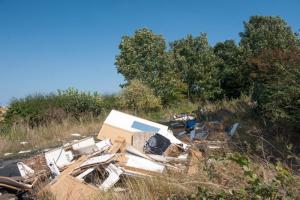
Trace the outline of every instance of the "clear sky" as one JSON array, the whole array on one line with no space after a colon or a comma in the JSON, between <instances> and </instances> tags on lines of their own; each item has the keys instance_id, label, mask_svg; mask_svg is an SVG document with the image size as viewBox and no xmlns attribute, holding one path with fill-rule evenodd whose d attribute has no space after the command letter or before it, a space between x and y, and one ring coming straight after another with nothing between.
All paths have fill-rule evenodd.
<instances>
[{"instance_id":1,"label":"clear sky","mask_svg":"<svg viewBox=\"0 0 300 200\"><path fill-rule=\"evenodd\" d=\"M118 0L20 0L0 0L0 105L7 104L14 97L23 97L28 94L49 92L67 88L71 86L84 91L98 91L102 93L110 93L119 91L119 84L123 82L123 77L117 73L114 63L118 50L118 45L123 35L132 35L136 29L144 27L151 28L155 33L163 34L168 42L184 37L190 33L197 36L200 32L206 32L211 45L227 39L234 39L239 42L238 32L243 31L243 21L248 20L250 15L264 15L281 16L292 26L294 31L300 32L300 0L208 0L204 1L198 0Z\"/></svg>"}]
</instances>

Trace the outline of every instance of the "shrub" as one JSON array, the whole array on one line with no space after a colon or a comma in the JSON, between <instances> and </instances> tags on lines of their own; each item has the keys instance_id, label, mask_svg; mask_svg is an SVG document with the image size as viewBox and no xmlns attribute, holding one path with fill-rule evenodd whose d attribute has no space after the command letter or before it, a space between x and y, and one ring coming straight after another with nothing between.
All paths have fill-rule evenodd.
<instances>
[{"instance_id":1,"label":"shrub","mask_svg":"<svg viewBox=\"0 0 300 200\"><path fill-rule=\"evenodd\" d=\"M113 109L119 109L121 107L118 94L104 94L106 95L102 95L102 100L103 108L105 111L109 111Z\"/></svg>"},{"instance_id":2,"label":"shrub","mask_svg":"<svg viewBox=\"0 0 300 200\"><path fill-rule=\"evenodd\" d=\"M144 112L159 110L161 107L161 102L160 98L156 97L154 94L153 90L148 87L148 86L144 85L141 81L137 80L132 80L128 85L124 87L120 95L120 102L123 107L127 109L132 109L136 111L146 111Z\"/></svg>"},{"instance_id":3,"label":"shrub","mask_svg":"<svg viewBox=\"0 0 300 200\"><path fill-rule=\"evenodd\" d=\"M78 119L83 116L88 115L94 115L96 116L100 114L102 109L102 100L101 96L97 93L92 94L88 92L81 92L73 88L71 88L64 91L59 90L57 93L52 93L47 95L37 94L28 96L24 98L18 99L13 100L10 104L6 113L4 123L11 126L16 123L21 124L23 123L33 127L47 124L53 121L57 122L61 122L65 118L69 116Z\"/></svg>"}]
</instances>

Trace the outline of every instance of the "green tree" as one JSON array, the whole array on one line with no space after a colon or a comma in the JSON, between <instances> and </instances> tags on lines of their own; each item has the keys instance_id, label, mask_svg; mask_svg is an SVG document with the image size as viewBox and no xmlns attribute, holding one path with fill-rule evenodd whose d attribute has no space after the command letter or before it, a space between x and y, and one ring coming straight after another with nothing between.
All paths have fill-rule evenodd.
<instances>
[{"instance_id":1,"label":"green tree","mask_svg":"<svg viewBox=\"0 0 300 200\"><path fill-rule=\"evenodd\" d=\"M126 81L129 81L135 79L142 81L150 82L155 79L159 76L162 76L164 71L166 71L166 59L165 54L166 44L164 39L162 35L156 35L150 30L144 28L136 31L132 37L128 36L123 36L121 43L119 46L120 52L116 59L116 64L118 72L124 76Z\"/></svg>"},{"instance_id":2,"label":"green tree","mask_svg":"<svg viewBox=\"0 0 300 200\"><path fill-rule=\"evenodd\" d=\"M252 97L257 102L259 111L261 111L266 117L279 125L287 125L295 128L300 129L299 120L300 122L300 49L286 50L271 50L265 51L255 58L251 60L253 65L262 73L258 73L254 78L255 83Z\"/></svg>"},{"instance_id":3,"label":"green tree","mask_svg":"<svg viewBox=\"0 0 300 200\"><path fill-rule=\"evenodd\" d=\"M286 51L290 51L299 48L299 40L296 33L293 32L291 28L283 19L279 17L265 16L251 16L248 22L244 22L244 31L240 33L241 40L240 45L242 52L243 56L242 60L244 61L242 70L245 90L249 88L252 90L256 83L260 82L264 79L268 79L270 72L276 72L276 68L270 65L263 68L257 68L259 67L252 62L264 52L271 51L281 50Z\"/></svg>"},{"instance_id":4,"label":"green tree","mask_svg":"<svg viewBox=\"0 0 300 200\"><path fill-rule=\"evenodd\" d=\"M170 102L168 101L177 100L180 96L180 91L183 90L179 87L184 87L177 75L172 69L170 63L170 57L166 50L166 44L165 40L162 35L156 35L150 30L144 28L136 31L133 36L123 36L121 42L119 46L120 52L116 57L116 64L118 72L122 74L127 82L136 79L142 82L154 90L155 94L160 96L165 104Z\"/></svg>"},{"instance_id":5,"label":"green tree","mask_svg":"<svg viewBox=\"0 0 300 200\"><path fill-rule=\"evenodd\" d=\"M222 61L218 64L219 69L219 73L218 78L220 79L221 87L223 94L228 98L236 98L240 96L243 88L242 83L242 77L240 72L241 56L240 50L233 40L227 40L223 42L218 42L214 47L214 51L215 55Z\"/></svg>"},{"instance_id":6,"label":"green tree","mask_svg":"<svg viewBox=\"0 0 300 200\"><path fill-rule=\"evenodd\" d=\"M293 32L291 27L280 17L264 16L251 16L248 22L244 22L244 32L241 32L240 35L241 38L240 45L247 54L255 56L260 54L263 50L268 49L289 49L299 45L299 41L296 33Z\"/></svg>"},{"instance_id":7,"label":"green tree","mask_svg":"<svg viewBox=\"0 0 300 200\"><path fill-rule=\"evenodd\" d=\"M299 101L300 97L299 73L300 69L300 62L299 39L296 33L293 32L291 27L280 17L258 16L252 16L248 22L244 23L245 28L244 32L240 33L241 39L240 45L243 53L243 60L245 61L243 65L243 78L253 86L252 98L257 102L259 110L268 118L274 122L290 125L300 128L299 121L300 105Z\"/></svg>"},{"instance_id":8,"label":"green tree","mask_svg":"<svg viewBox=\"0 0 300 200\"><path fill-rule=\"evenodd\" d=\"M142 82L138 80L131 80L128 85L125 86L122 90L120 96L120 102L123 107L127 109L131 109L137 111L147 111L145 112L157 110L161 108L161 102L160 98L154 95L154 91Z\"/></svg>"},{"instance_id":9,"label":"green tree","mask_svg":"<svg viewBox=\"0 0 300 200\"><path fill-rule=\"evenodd\" d=\"M181 79L187 86L187 94L188 98L201 98L205 100L214 100L220 97L221 91L219 84L219 80L217 79L218 71L217 66L218 62L218 58L214 55L213 48L209 46L206 34L202 33L197 38L189 35L185 38L175 41L171 43L171 52L173 56L174 62L174 67L176 72L181 75Z\"/></svg>"}]
</instances>

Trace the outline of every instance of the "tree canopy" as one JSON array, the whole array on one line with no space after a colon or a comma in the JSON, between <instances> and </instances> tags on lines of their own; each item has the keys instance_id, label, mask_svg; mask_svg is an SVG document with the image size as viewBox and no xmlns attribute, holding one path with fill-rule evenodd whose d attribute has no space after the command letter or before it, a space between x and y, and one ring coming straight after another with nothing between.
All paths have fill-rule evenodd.
<instances>
[{"instance_id":1,"label":"tree canopy","mask_svg":"<svg viewBox=\"0 0 300 200\"><path fill-rule=\"evenodd\" d=\"M235 40L227 40L223 42L218 42L214 47L214 52L216 56L220 59L218 66L219 73L218 74L218 78L220 81L220 85L224 96L228 98L236 98L240 96L242 91L243 91L242 79L240 71L241 69L241 62L240 58L241 56L241 52L239 46L238 47L234 41Z\"/></svg>"},{"instance_id":2,"label":"tree canopy","mask_svg":"<svg viewBox=\"0 0 300 200\"><path fill-rule=\"evenodd\" d=\"M153 89L156 95L160 96L164 103L178 100L181 96L181 91L186 87L179 78L178 74L173 71L169 54L166 50L166 43L163 36L154 34L151 30L144 28L136 31L133 36L124 36L119 46L120 52L116 58L116 64L118 72L122 74L127 82L136 79L147 85Z\"/></svg>"},{"instance_id":3,"label":"tree canopy","mask_svg":"<svg viewBox=\"0 0 300 200\"><path fill-rule=\"evenodd\" d=\"M241 37L240 45L242 49L244 62L243 67L243 78L249 82L252 86L252 96L253 100L257 101L259 111L265 115L266 117L274 122L289 124L294 127L300 128L296 121L299 120L300 106L299 107L300 93L299 77L300 65L300 43L297 34L293 32L291 27L280 17L258 16L254 16L249 19L249 21L244 23L245 28L244 32L240 33Z\"/></svg>"},{"instance_id":4,"label":"tree canopy","mask_svg":"<svg viewBox=\"0 0 300 200\"><path fill-rule=\"evenodd\" d=\"M189 35L185 38L175 41L171 43L171 52L173 56L174 62L174 69L180 76L183 82L187 84L187 93L189 97L196 97L204 99L213 100L219 97L221 93L217 76L218 71L217 69L217 65L219 61L215 55L211 46L209 46L208 41L206 34L202 33L197 38Z\"/></svg>"}]
</instances>

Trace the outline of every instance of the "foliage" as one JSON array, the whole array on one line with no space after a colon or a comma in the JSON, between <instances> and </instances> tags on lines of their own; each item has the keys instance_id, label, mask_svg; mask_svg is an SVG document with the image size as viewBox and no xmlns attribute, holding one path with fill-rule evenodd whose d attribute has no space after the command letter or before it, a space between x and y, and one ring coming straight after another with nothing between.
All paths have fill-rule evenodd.
<instances>
[{"instance_id":1,"label":"foliage","mask_svg":"<svg viewBox=\"0 0 300 200\"><path fill-rule=\"evenodd\" d=\"M276 175L268 182L264 181L252 168L250 159L243 155L237 154L232 155L228 158L236 162L243 168L245 176L247 177L249 185L246 187L244 192L246 192L248 198L253 199L268 199L266 198L275 199L293 199L293 194L290 188L296 181L293 177L292 173L279 162L274 166Z\"/></svg>"},{"instance_id":2,"label":"foliage","mask_svg":"<svg viewBox=\"0 0 300 200\"><path fill-rule=\"evenodd\" d=\"M300 50L284 51L277 50L275 51L269 50L256 58L255 62L255 66L262 72L255 77L255 84L253 98L257 101L259 110L264 113L265 116L274 122L280 124L280 125L287 124L291 125L296 128L300 128L299 122L300 118Z\"/></svg>"},{"instance_id":3,"label":"foliage","mask_svg":"<svg viewBox=\"0 0 300 200\"><path fill-rule=\"evenodd\" d=\"M120 109L121 107L118 94L105 94L101 96L102 98L103 109L106 111L109 111L113 109Z\"/></svg>"},{"instance_id":4,"label":"foliage","mask_svg":"<svg viewBox=\"0 0 300 200\"><path fill-rule=\"evenodd\" d=\"M80 92L73 88L71 88L64 91L59 90L58 92L47 95L38 94L34 95L30 95L24 98L18 99L13 100L10 104L6 113L4 122L8 125L12 125L16 123L22 123L27 124L31 127L43 125L54 121L61 122L65 118L69 116L78 119L82 116L91 114L96 116L100 114L102 109L102 101L101 96L97 93L92 94L90 93Z\"/></svg>"},{"instance_id":5,"label":"foliage","mask_svg":"<svg viewBox=\"0 0 300 200\"><path fill-rule=\"evenodd\" d=\"M214 47L214 51L215 55L222 61L218 64L219 71L218 75L218 79L220 80L221 85L220 85L223 93L225 97L230 98L237 98L240 96L243 89L242 80L242 75L240 72L241 53L240 49L235 43L233 40L227 40L223 42L218 42Z\"/></svg>"},{"instance_id":6,"label":"foliage","mask_svg":"<svg viewBox=\"0 0 300 200\"><path fill-rule=\"evenodd\" d=\"M128 36L124 36L119 46L120 52L116 59L116 64L118 72L122 74L127 82L136 79L142 82L150 87L154 90L155 94L160 96L164 103L179 99L181 88L185 86L179 82L180 81L175 73L171 69L169 57L166 51L166 44L163 36L154 34L152 31L145 28L136 31L132 37Z\"/></svg>"},{"instance_id":7,"label":"foliage","mask_svg":"<svg viewBox=\"0 0 300 200\"><path fill-rule=\"evenodd\" d=\"M101 95L96 92L92 94L89 92L81 92L76 89L72 88L70 88L64 91L59 90L57 95L60 100L62 101L58 101L58 106L63 108L67 113L72 115L76 118L78 119L82 113L91 113L95 115L99 115L101 113L102 105L102 99Z\"/></svg>"},{"instance_id":8,"label":"foliage","mask_svg":"<svg viewBox=\"0 0 300 200\"><path fill-rule=\"evenodd\" d=\"M299 39L285 21L279 17L252 16L249 21L245 23L245 29L243 33L240 33L241 37L241 41L240 45L242 49L245 62L243 66L243 79L252 85L253 90L252 94L253 100L257 101L259 111L266 117L276 123L288 125L299 128L300 93L300 85L299 81L300 69L300 44Z\"/></svg>"},{"instance_id":9,"label":"foliage","mask_svg":"<svg viewBox=\"0 0 300 200\"><path fill-rule=\"evenodd\" d=\"M263 16L251 16L248 22L244 22L245 31L240 33L241 40L240 45L243 49L247 55L256 55L260 54L262 50L267 49L287 49L292 48L299 45L299 41L297 37L297 34L293 32L291 28L281 17Z\"/></svg>"},{"instance_id":10,"label":"foliage","mask_svg":"<svg viewBox=\"0 0 300 200\"><path fill-rule=\"evenodd\" d=\"M219 62L218 58L214 55L213 48L209 46L206 34L202 33L197 37L193 37L192 35L188 35L186 38L175 41L171 43L171 52L173 56L174 61L174 65L176 73L180 74L182 81L187 84L187 96L194 98L201 98L205 100L214 100L220 97L221 91L217 77L218 71L216 66Z\"/></svg>"},{"instance_id":11,"label":"foliage","mask_svg":"<svg viewBox=\"0 0 300 200\"><path fill-rule=\"evenodd\" d=\"M131 80L128 85L124 87L120 95L120 100L121 106L122 104L124 108L131 109L137 111L142 111L146 112L148 111L159 110L161 107L161 103L160 98L156 97L154 94L153 90L148 87L148 86L144 85L141 81L137 80Z\"/></svg>"},{"instance_id":12,"label":"foliage","mask_svg":"<svg viewBox=\"0 0 300 200\"><path fill-rule=\"evenodd\" d=\"M164 38L160 35L156 35L151 31L145 28L135 31L134 37L126 36L122 37L121 45L119 45L120 53L116 58L116 63L119 74L120 73L125 77L126 81L129 81L135 79L142 81L150 82L165 71L165 52L166 46Z\"/></svg>"}]
</instances>

